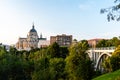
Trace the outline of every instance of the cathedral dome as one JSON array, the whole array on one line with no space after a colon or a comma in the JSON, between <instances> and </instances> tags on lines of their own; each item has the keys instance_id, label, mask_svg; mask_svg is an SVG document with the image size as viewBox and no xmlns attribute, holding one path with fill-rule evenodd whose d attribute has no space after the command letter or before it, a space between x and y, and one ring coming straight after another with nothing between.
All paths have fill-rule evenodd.
<instances>
[{"instance_id":1,"label":"cathedral dome","mask_svg":"<svg viewBox=\"0 0 120 80\"><path fill-rule=\"evenodd\" d=\"M30 32L38 32L34 29L34 25L33 23L32 30L31 28Z\"/></svg>"},{"instance_id":2,"label":"cathedral dome","mask_svg":"<svg viewBox=\"0 0 120 80\"><path fill-rule=\"evenodd\" d=\"M27 37L29 40L34 39L38 39L38 35L37 32L34 27L34 23L31 30L30 28L30 30L27 35Z\"/></svg>"}]
</instances>

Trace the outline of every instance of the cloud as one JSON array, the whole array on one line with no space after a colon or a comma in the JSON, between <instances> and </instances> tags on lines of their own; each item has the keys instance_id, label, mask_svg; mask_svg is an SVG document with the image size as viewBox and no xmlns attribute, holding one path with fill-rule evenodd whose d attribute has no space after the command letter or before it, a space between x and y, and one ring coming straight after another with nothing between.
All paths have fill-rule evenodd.
<instances>
[{"instance_id":1,"label":"cloud","mask_svg":"<svg viewBox=\"0 0 120 80\"><path fill-rule=\"evenodd\" d=\"M90 5L82 4L80 5L79 6L80 10L87 10L91 9L91 6Z\"/></svg>"},{"instance_id":2,"label":"cloud","mask_svg":"<svg viewBox=\"0 0 120 80\"><path fill-rule=\"evenodd\" d=\"M90 10L94 8L94 2L92 1L86 1L85 3L81 3L79 6L79 9L82 10Z\"/></svg>"}]
</instances>

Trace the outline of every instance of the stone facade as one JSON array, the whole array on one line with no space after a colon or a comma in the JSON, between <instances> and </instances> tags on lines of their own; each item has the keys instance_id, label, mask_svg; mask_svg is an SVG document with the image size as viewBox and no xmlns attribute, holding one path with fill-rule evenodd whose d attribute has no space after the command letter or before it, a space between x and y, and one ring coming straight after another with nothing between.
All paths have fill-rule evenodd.
<instances>
[{"instance_id":1,"label":"stone facade","mask_svg":"<svg viewBox=\"0 0 120 80\"><path fill-rule=\"evenodd\" d=\"M92 39L88 40L88 43L90 47L95 48L99 41L103 39L101 39L95 38L97 39Z\"/></svg>"},{"instance_id":2,"label":"stone facade","mask_svg":"<svg viewBox=\"0 0 120 80\"><path fill-rule=\"evenodd\" d=\"M41 33L38 44L38 48L46 47L50 45L50 41L45 38L42 37L42 35Z\"/></svg>"},{"instance_id":3,"label":"stone facade","mask_svg":"<svg viewBox=\"0 0 120 80\"><path fill-rule=\"evenodd\" d=\"M39 40L38 44L38 48L41 48L46 47L50 45L50 41L48 40Z\"/></svg>"},{"instance_id":4,"label":"stone facade","mask_svg":"<svg viewBox=\"0 0 120 80\"><path fill-rule=\"evenodd\" d=\"M56 42L61 46L66 46L67 47L71 45L72 41L72 35L71 35L61 34L63 35L51 36L50 39L50 44L54 44L52 43Z\"/></svg>"},{"instance_id":5,"label":"stone facade","mask_svg":"<svg viewBox=\"0 0 120 80\"><path fill-rule=\"evenodd\" d=\"M16 48L19 50L30 50L32 48L38 48L39 39L40 41L41 39L44 40L46 40L46 38L42 38L42 34L40 35L40 39L37 32L35 29L34 25L33 23L32 29L28 32L27 37L28 38L19 38L17 43L16 44Z\"/></svg>"}]
</instances>

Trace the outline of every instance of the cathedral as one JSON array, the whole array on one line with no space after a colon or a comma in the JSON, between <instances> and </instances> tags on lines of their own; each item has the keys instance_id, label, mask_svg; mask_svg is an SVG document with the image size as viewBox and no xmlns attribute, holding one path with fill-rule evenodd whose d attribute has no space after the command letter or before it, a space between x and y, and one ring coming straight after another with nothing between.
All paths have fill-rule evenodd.
<instances>
[{"instance_id":1,"label":"cathedral","mask_svg":"<svg viewBox=\"0 0 120 80\"><path fill-rule=\"evenodd\" d=\"M17 43L16 44L16 48L19 50L31 50L31 48L38 48L39 47L38 44L40 40L45 40L46 42L46 38L42 38L42 34L40 35L40 39L37 32L35 29L34 23L31 30L30 28L30 30L27 35L27 38L19 38Z\"/></svg>"}]
</instances>

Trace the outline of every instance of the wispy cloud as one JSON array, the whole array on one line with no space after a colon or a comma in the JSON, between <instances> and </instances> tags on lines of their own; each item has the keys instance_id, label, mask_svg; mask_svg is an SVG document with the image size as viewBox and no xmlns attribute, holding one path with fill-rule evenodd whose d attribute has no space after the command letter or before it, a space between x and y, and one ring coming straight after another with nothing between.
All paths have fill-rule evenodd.
<instances>
[{"instance_id":1,"label":"wispy cloud","mask_svg":"<svg viewBox=\"0 0 120 80\"><path fill-rule=\"evenodd\" d=\"M80 10L87 10L91 9L91 6L89 5L84 4L80 4L79 6Z\"/></svg>"},{"instance_id":2,"label":"wispy cloud","mask_svg":"<svg viewBox=\"0 0 120 80\"><path fill-rule=\"evenodd\" d=\"M87 1L87 2L79 4L80 11L81 10L89 10L93 8L94 8L94 2L92 1Z\"/></svg>"}]
</instances>

